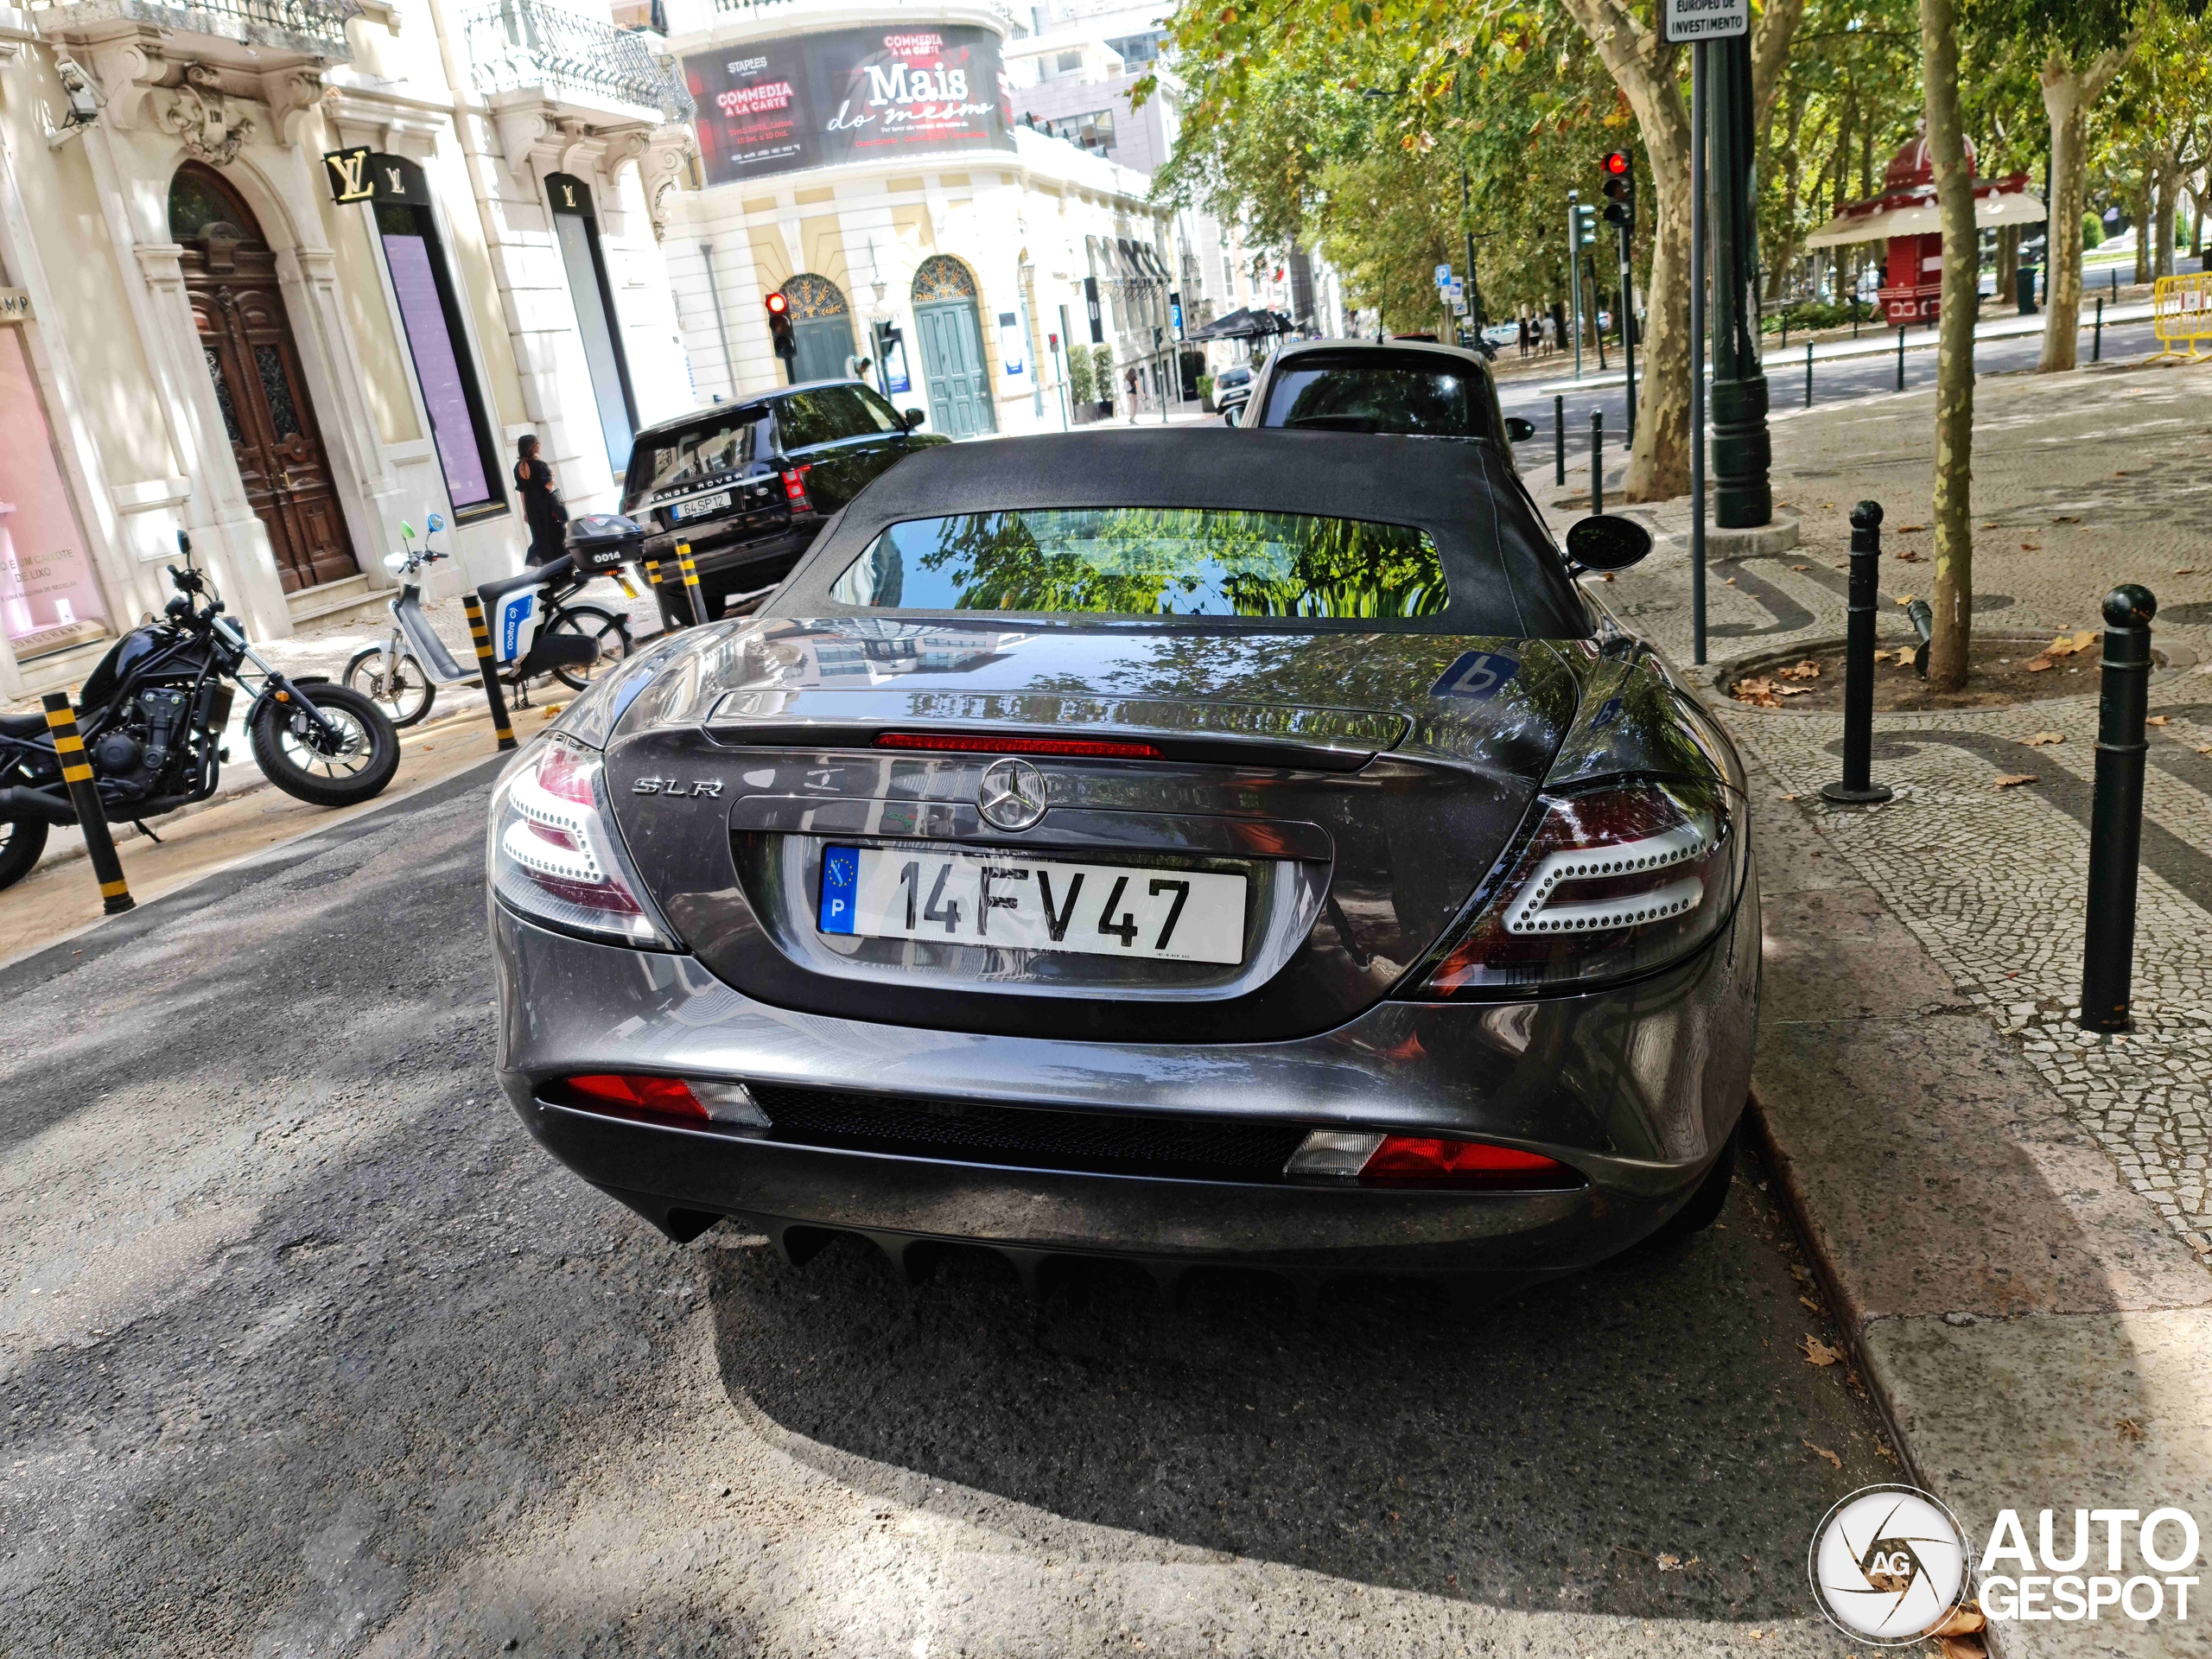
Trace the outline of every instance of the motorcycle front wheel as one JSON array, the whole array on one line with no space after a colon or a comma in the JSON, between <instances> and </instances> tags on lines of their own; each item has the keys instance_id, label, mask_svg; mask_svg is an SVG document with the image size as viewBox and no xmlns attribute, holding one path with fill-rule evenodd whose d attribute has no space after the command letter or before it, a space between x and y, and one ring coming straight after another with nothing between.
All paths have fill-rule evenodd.
<instances>
[{"instance_id":1,"label":"motorcycle front wheel","mask_svg":"<svg viewBox=\"0 0 2212 1659\"><path fill-rule=\"evenodd\" d=\"M402 754L395 726L377 702L362 692L327 682L315 682L300 688L337 730L335 742L316 729L302 712L270 699L261 702L252 718L250 737L256 762L274 785L296 798L325 807L347 806L373 798L391 781Z\"/></svg>"},{"instance_id":2,"label":"motorcycle front wheel","mask_svg":"<svg viewBox=\"0 0 2212 1659\"><path fill-rule=\"evenodd\" d=\"M573 689L581 690L612 664L630 655L632 648L626 619L599 607L587 606L567 608L551 625L551 632L575 633L594 640L599 652L596 660L588 665L563 666L553 670L556 677Z\"/></svg>"},{"instance_id":3,"label":"motorcycle front wheel","mask_svg":"<svg viewBox=\"0 0 2212 1659\"><path fill-rule=\"evenodd\" d=\"M26 877L35 866L48 839L48 825L45 821L35 819L23 821L0 820L0 889L9 887Z\"/></svg>"},{"instance_id":4,"label":"motorcycle front wheel","mask_svg":"<svg viewBox=\"0 0 2212 1659\"><path fill-rule=\"evenodd\" d=\"M340 680L344 685L372 699L385 713L396 728L413 726L427 716L435 701L436 688L412 654L403 655L387 675L385 652L374 646L359 652L348 661Z\"/></svg>"}]
</instances>

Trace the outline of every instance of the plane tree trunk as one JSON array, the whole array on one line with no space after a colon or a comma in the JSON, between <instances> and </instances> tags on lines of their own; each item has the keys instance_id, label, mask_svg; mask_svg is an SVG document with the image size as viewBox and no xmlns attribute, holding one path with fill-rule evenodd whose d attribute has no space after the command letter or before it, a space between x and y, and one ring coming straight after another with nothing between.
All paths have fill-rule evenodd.
<instances>
[{"instance_id":1,"label":"plane tree trunk","mask_svg":"<svg viewBox=\"0 0 2212 1659\"><path fill-rule=\"evenodd\" d=\"M1927 141L1935 180L1942 241L1935 431L1933 526L1935 534L1934 623L1928 667L1929 683L1941 690L1957 690L1967 681L1971 632L1972 582L1972 438L1974 385L1974 334L1978 283L1978 239L1960 105L1958 0L1920 0Z\"/></svg>"}]
</instances>

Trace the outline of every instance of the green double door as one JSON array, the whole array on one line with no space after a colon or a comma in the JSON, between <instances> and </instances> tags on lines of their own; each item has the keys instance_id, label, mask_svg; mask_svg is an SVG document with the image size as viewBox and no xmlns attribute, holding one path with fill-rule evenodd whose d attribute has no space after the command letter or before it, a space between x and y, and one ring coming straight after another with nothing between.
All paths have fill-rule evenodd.
<instances>
[{"instance_id":1,"label":"green double door","mask_svg":"<svg viewBox=\"0 0 2212 1659\"><path fill-rule=\"evenodd\" d=\"M956 440L995 431L995 425L977 312L972 300L917 306L914 315L927 391L931 423L937 433Z\"/></svg>"}]
</instances>

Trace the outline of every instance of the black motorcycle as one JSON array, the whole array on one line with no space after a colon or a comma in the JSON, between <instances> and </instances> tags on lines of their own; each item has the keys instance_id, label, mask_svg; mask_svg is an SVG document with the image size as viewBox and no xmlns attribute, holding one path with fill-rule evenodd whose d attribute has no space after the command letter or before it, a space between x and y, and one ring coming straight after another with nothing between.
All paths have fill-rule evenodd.
<instances>
[{"instance_id":1,"label":"black motorcycle","mask_svg":"<svg viewBox=\"0 0 2212 1659\"><path fill-rule=\"evenodd\" d=\"M77 702L77 720L107 817L135 823L210 798L216 791L236 681L255 693L245 725L257 764L276 786L310 804L339 808L372 798L391 783L402 755L392 722L371 698L318 675L289 679L257 655L192 563L188 538L179 534L185 568L168 567L176 589L162 621L150 622L120 639L85 681ZM51 826L77 823L45 716L0 715L0 889L22 879L38 862Z\"/></svg>"}]
</instances>

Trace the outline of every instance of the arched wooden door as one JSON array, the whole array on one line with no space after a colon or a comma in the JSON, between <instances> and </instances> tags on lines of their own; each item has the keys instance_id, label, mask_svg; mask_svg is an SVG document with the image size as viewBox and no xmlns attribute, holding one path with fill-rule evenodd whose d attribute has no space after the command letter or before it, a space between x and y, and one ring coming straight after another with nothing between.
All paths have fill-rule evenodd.
<instances>
[{"instance_id":1,"label":"arched wooden door","mask_svg":"<svg viewBox=\"0 0 2212 1659\"><path fill-rule=\"evenodd\" d=\"M857 354L849 305L843 293L830 280L812 274L799 274L785 283L783 289L789 306L796 351L791 376L795 382L847 378L847 362Z\"/></svg>"},{"instance_id":2,"label":"arched wooden door","mask_svg":"<svg viewBox=\"0 0 2212 1659\"><path fill-rule=\"evenodd\" d=\"M958 260L940 254L925 261L916 274L912 293L931 421L936 432L955 439L995 431L995 424L973 275Z\"/></svg>"},{"instance_id":3,"label":"arched wooden door","mask_svg":"<svg viewBox=\"0 0 2212 1659\"><path fill-rule=\"evenodd\" d=\"M183 248L181 263L203 352L248 500L267 531L283 588L287 594L353 575L359 569L283 304L273 255L252 213L218 173L188 162L173 178L169 204L170 234Z\"/></svg>"}]
</instances>

